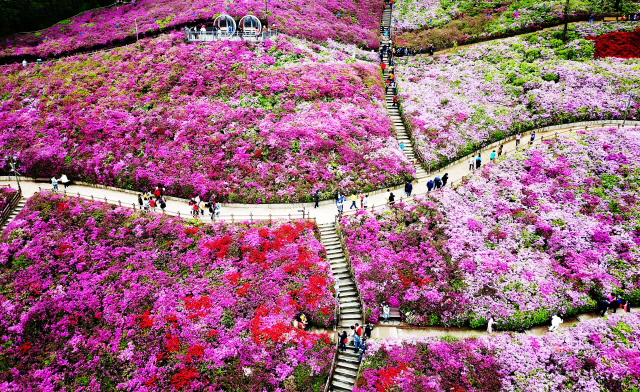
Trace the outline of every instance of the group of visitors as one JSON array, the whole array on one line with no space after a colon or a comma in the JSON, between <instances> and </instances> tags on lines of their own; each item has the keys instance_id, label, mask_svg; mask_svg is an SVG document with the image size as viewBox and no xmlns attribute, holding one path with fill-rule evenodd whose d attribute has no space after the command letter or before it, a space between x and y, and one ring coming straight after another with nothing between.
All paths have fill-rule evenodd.
<instances>
[{"instance_id":1,"label":"group of visitors","mask_svg":"<svg viewBox=\"0 0 640 392\"><path fill-rule=\"evenodd\" d=\"M348 199L351 203L351 204L349 209L357 208L364 209L368 208L369 199L368 198L368 194L362 194L357 195L353 193ZM334 197L338 211L342 213L344 209L344 204L347 200L345 195L340 194L340 192L336 190Z\"/></svg>"},{"instance_id":2,"label":"group of visitors","mask_svg":"<svg viewBox=\"0 0 640 392\"><path fill-rule=\"evenodd\" d=\"M166 205L166 200L165 196L166 188L157 185L153 192L149 191L138 195L138 201L140 208L148 212L156 212L156 208L158 207L164 212Z\"/></svg>"},{"instance_id":3,"label":"group of visitors","mask_svg":"<svg viewBox=\"0 0 640 392\"><path fill-rule=\"evenodd\" d=\"M439 189L444 187L447 183L449 178L448 173L445 173L442 177L436 176L433 180L429 180L427 183L428 193L432 190L439 190Z\"/></svg>"},{"instance_id":4,"label":"group of visitors","mask_svg":"<svg viewBox=\"0 0 640 392\"><path fill-rule=\"evenodd\" d=\"M221 209L221 202L216 202L216 198L215 194L212 194L207 202L198 195L190 199L189 203L191 214L194 218L198 218L200 215L204 216L206 210L208 210L211 220L214 220L214 216L219 216Z\"/></svg>"},{"instance_id":5,"label":"group of visitors","mask_svg":"<svg viewBox=\"0 0 640 392\"><path fill-rule=\"evenodd\" d=\"M305 330L308 326L308 321L304 313L300 313L294 318L293 323L293 327L298 329Z\"/></svg>"},{"instance_id":6,"label":"group of visitors","mask_svg":"<svg viewBox=\"0 0 640 392\"><path fill-rule=\"evenodd\" d=\"M469 171L472 171L480 169L482 164L482 158L480 152L477 157L473 156L470 157L468 162L469 166ZM493 162L497 158L502 157L504 145L500 144L496 152L495 148L490 154L490 162ZM530 137L529 143L530 147L534 143L536 136L535 130L533 131ZM522 134L518 133L515 138L517 148L520 145Z\"/></svg>"},{"instance_id":7,"label":"group of visitors","mask_svg":"<svg viewBox=\"0 0 640 392\"><path fill-rule=\"evenodd\" d=\"M64 174L60 177L61 178L57 180L55 176L51 178L52 186L53 184L53 190L57 192L59 189L58 183L62 183L64 186L65 190L67 189L70 183L70 181L67 176Z\"/></svg>"},{"instance_id":8,"label":"group of visitors","mask_svg":"<svg viewBox=\"0 0 640 392\"><path fill-rule=\"evenodd\" d=\"M405 46L403 47L398 47L394 49L394 55L397 57L418 56L423 57L424 55L428 55L432 57L434 56L435 50L434 46L431 44L426 48L415 49L413 48L409 48Z\"/></svg>"},{"instance_id":9,"label":"group of visitors","mask_svg":"<svg viewBox=\"0 0 640 392\"><path fill-rule=\"evenodd\" d=\"M347 351L347 345L353 345L355 353L359 353L359 357L358 362L360 362L364 353L366 350L366 341L371 338L371 333L374 328L371 324L366 324L364 330L362 328L358 323L354 323L356 324L350 327L351 335L345 330L341 333L338 334L339 343L339 347L342 352ZM349 337L353 338L349 341Z\"/></svg>"},{"instance_id":10,"label":"group of visitors","mask_svg":"<svg viewBox=\"0 0 640 392\"><path fill-rule=\"evenodd\" d=\"M631 312L631 304L628 299L626 299L618 295L618 296L612 294L607 298L605 298L600 301L596 309L596 313L603 317L606 315L609 309L612 309L612 313L616 313L617 309L621 309L625 312Z\"/></svg>"}]
</instances>

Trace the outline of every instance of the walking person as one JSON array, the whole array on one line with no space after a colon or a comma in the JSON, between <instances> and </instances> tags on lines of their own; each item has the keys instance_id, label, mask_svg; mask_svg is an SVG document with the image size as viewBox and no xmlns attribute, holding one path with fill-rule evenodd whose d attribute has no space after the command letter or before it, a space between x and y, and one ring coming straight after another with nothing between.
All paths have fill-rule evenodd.
<instances>
[{"instance_id":1,"label":"walking person","mask_svg":"<svg viewBox=\"0 0 640 392\"><path fill-rule=\"evenodd\" d=\"M159 204L163 214L166 207L166 199L165 201L164 197L160 197L159 200Z\"/></svg>"},{"instance_id":2,"label":"walking person","mask_svg":"<svg viewBox=\"0 0 640 392\"><path fill-rule=\"evenodd\" d=\"M490 162L493 162L496 156L496 152L494 149L490 155Z\"/></svg>"},{"instance_id":3,"label":"walking person","mask_svg":"<svg viewBox=\"0 0 640 392\"><path fill-rule=\"evenodd\" d=\"M395 204L395 196L392 192L389 196L389 205L392 206Z\"/></svg>"},{"instance_id":4,"label":"walking person","mask_svg":"<svg viewBox=\"0 0 640 392\"><path fill-rule=\"evenodd\" d=\"M63 174L60 179L60 181L64 186L64 187L66 190L69 185L70 181L66 175L67 174Z\"/></svg>"},{"instance_id":5,"label":"walking person","mask_svg":"<svg viewBox=\"0 0 640 392\"><path fill-rule=\"evenodd\" d=\"M595 15L594 13L591 13L589 19L589 24L590 26L594 24L593 23Z\"/></svg>"},{"instance_id":6,"label":"walking person","mask_svg":"<svg viewBox=\"0 0 640 392\"><path fill-rule=\"evenodd\" d=\"M358 353L360 344L360 336L354 331L353 335L352 336L354 340L354 353Z\"/></svg>"},{"instance_id":7,"label":"walking person","mask_svg":"<svg viewBox=\"0 0 640 392\"><path fill-rule=\"evenodd\" d=\"M358 209L356 202L357 202L357 197L354 192L350 198L351 204L350 209L354 208Z\"/></svg>"},{"instance_id":8,"label":"walking person","mask_svg":"<svg viewBox=\"0 0 640 392\"><path fill-rule=\"evenodd\" d=\"M519 132L516 136L516 147L518 147L520 143L521 137L521 133Z\"/></svg>"},{"instance_id":9,"label":"walking person","mask_svg":"<svg viewBox=\"0 0 640 392\"><path fill-rule=\"evenodd\" d=\"M448 181L449 175L448 177L448 173L447 174L446 172L442 178L442 187L445 187Z\"/></svg>"},{"instance_id":10,"label":"walking person","mask_svg":"<svg viewBox=\"0 0 640 392\"><path fill-rule=\"evenodd\" d=\"M407 181L405 185L405 190L404 188L405 194L405 196L410 197L411 195L413 186L411 182L409 181Z\"/></svg>"},{"instance_id":11,"label":"walking person","mask_svg":"<svg viewBox=\"0 0 640 392\"><path fill-rule=\"evenodd\" d=\"M479 169L480 169L481 165L481 160L482 162L481 155L479 152L477 159L476 157L476 170Z\"/></svg>"},{"instance_id":12,"label":"walking person","mask_svg":"<svg viewBox=\"0 0 640 392\"><path fill-rule=\"evenodd\" d=\"M366 350L366 344L364 341L360 344L359 351L358 362L361 362L362 360L362 358Z\"/></svg>"},{"instance_id":13,"label":"walking person","mask_svg":"<svg viewBox=\"0 0 640 392\"><path fill-rule=\"evenodd\" d=\"M623 302L623 298L619 296L615 296L611 302L610 303L613 310L613 313L616 313L617 309L621 307L622 307Z\"/></svg>"},{"instance_id":14,"label":"walking person","mask_svg":"<svg viewBox=\"0 0 640 392\"><path fill-rule=\"evenodd\" d=\"M598 303L598 308L596 312L598 314L602 317L604 317L606 314L610 305L609 300L608 302L605 298Z\"/></svg>"},{"instance_id":15,"label":"walking person","mask_svg":"<svg viewBox=\"0 0 640 392\"><path fill-rule=\"evenodd\" d=\"M400 141L399 145L400 149L404 152L405 150L405 146L402 141L401 143Z\"/></svg>"},{"instance_id":16,"label":"walking person","mask_svg":"<svg viewBox=\"0 0 640 392\"><path fill-rule=\"evenodd\" d=\"M475 167L475 157L472 156L469 160L468 162L469 164L469 170L473 172Z\"/></svg>"},{"instance_id":17,"label":"walking person","mask_svg":"<svg viewBox=\"0 0 640 392\"><path fill-rule=\"evenodd\" d=\"M430 44L428 48L429 55L432 57L434 56L434 52L435 52L433 44Z\"/></svg>"},{"instance_id":18,"label":"walking person","mask_svg":"<svg viewBox=\"0 0 640 392\"><path fill-rule=\"evenodd\" d=\"M363 209L367 209L368 207L368 195L365 195L365 196L362 202L363 206Z\"/></svg>"},{"instance_id":19,"label":"walking person","mask_svg":"<svg viewBox=\"0 0 640 392\"><path fill-rule=\"evenodd\" d=\"M440 189L442 185L442 181L440 177L436 176L434 180L435 188L436 190Z\"/></svg>"},{"instance_id":20,"label":"walking person","mask_svg":"<svg viewBox=\"0 0 640 392\"><path fill-rule=\"evenodd\" d=\"M320 197L319 190L316 190L316 191L313 197L315 202L314 209L319 207L319 199Z\"/></svg>"},{"instance_id":21,"label":"walking person","mask_svg":"<svg viewBox=\"0 0 640 392\"><path fill-rule=\"evenodd\" d=\"M503 146L502 143L499 147L497 154L497 155L499 158L502 154L503 150Z\"/></svg>"},{"instance_id":22,"label":"walking person","mask_svg":"<svg viewBox=\"0 0 640 392\"><path fill-rule=\"evenodd\" d=\"M345 199L341 196L339 199L337 208L338 208L339 215L340 214L342 214L343 210L343 199Z\"/></svg>"},{"instance_id":23,"label":"walking person","mask_svg":"<svg viewBox=\"0 0 640 392\"><path fill-rule=\"evenodd\" d=\"M221 203L217 203L219 202L215 203L215 215L218 216L220 215L221 209Z\"/></svg>"},{"instance_id":24,"label":"walking person","mask_svg":"<svg viewBox=\"0 0 640 392\"><path fill-rule=\"evenodd\" d=\"M192 206L192 215L196 218L200 217L199 216L199 207L198 203L194 203Z\"/></svg>"},{"instance_id":25,"label":"walking person","mask_svg":"<svg viewBox=\"0 0 640 392\"><path fill-rule=\"evenodd\" d=\"M143 201L143 207L145 212L149 212L150 204L149 205L149 200L145 197Z\"/></svg>"},{"instance_id":26,"label":"walking person","mask_svg":"<svg viewBox=\"0 0 640 392\"><path fill-rule=\"evenodd\" d=\"M339 192L340 191L336 190L334 196L336 204L336 208L338 205L339 198L340 194L339 196Z\"/></svg>"},{"instance_id":27,"label":"walking person","mask_svg":"<svg viewBox=\"0 0 640 392\"><path fill-rule=\"evenodd\" d=\"M199 204L198 202L198 207L201 215L203 216L206 208L206 202L205 204L204 200L200 200Z\"/></svg>"},{"instance_id":28,"label":"walking person","mask_svg":"<svg viewBox=\"0 0 640 392\"><path fill-rule=\"evenodd\" d=\"M531 136L529 144L532 145L533 145L535 138L536 134L535 136L535 131L534 131Z\"/></svg>"},{"instance_id":29,"label":"walking person","mask_svg":"<svg viewBox=\"0 0 640 392\"><path fill-rule=\"evenodd\" d=\"M493 332L493 326L495 323L495 322L493 318L494 317L490 317L488 321L487 332L488 334L492 334Z\"/></svg>"},{"instance_id":30,"label":"walking person","mask_svg":"<svg viewBox=\"0 0 640 392\"><path fill-rule=\"evenodd\" d=\"M149 201L149 205L151 212L155 212L156 210L156 203L154 199L150 199Z\"/></svg>"},{"instance_id":31,"label":"walking person","mask_svg":"<svg viewBox=\"0 0 640 392\"><path fill-rule=\"evenodd\" d=\"M338 335L339 337L340 345L339 347L340 351L344 352L347 349L346 344L348 340L348 336L347 331L344 331Z\"/></svg>"},{"instance_id":32,"label":"walking person","mask_svg":"<svg viewBox=\"0 0 640 392\"><path fill-rule=\"evenodd\" d=\"M51 180L53 187L53 189L56 193L58 190L58 184L57 180L54 175L54 177L51 178Z\"/></svg>"},{"instance_id":33,"label":"walking person","mask_svg":"<svg viewBox=\"0 0 640 392\"><path fill-rule=\"evenodd\" d=\"M371 337L371 333L375 327L368 323L365 325L364 334L365 339L370 339Z\"/></svg>"},{"instance_id":34,"label":"walking person","mask_svg":"<svg viewBox=\"0 0 640 392\"><path fill-rule=\"evenodd\" d=\"M140 194L138 194L138 202L141 209L143 206L143 202L142 195Z\"/></svg>"},{"instance_id":35,"label":"walking person","mask_svg":"<svg viewBox=\"0 0 640 392\"><path fill-rule=\"evenodd\" d=\"M393 98L393 105L391 106L396 107L398 106L398 100L397 95L394 95Z\"/></svg>"},{"instance_id":36,"label":"walking person","mask_svg":"<svg viewBox=\"0 0 640 392\"><path fill-rule=\"evenodd\" d=\"M430 179L427 183L428 192L429 192L433 189L434 185L434 182L431 180Z\"/></svg>"},{"instance_id":37,"label":"walking person","mask_svg":"<svg viewBox=\"0 0 640 392\"><path fill-rule=\"evenodd\" d=\"M562 324L563 323L563 319L561 318L559 313L553 316L551 320L551 325L548 330L550 331L548 332L554 332L558 330L561 323Z\"/></svg>"}]
</instances>

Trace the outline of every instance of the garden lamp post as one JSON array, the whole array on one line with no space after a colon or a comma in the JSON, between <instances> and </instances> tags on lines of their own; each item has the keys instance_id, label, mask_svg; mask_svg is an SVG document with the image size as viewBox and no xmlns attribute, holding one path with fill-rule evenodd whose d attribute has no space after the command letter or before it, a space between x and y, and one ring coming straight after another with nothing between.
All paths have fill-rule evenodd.
<instances>
[{"instance_id":1,"label":"garden lamp post","mask_svg":"<svg viewBox=\"0 0 640 392\"><path fill-rule=\"evenodd\" d=\"M631 100L634 99L634 100L637 99L638 96L636 94L632 93L629 96L629 98L625 109L625 113L623 123L623 127L624 127L626 122L628 110L630 108L631 104Z\"/></svg>"},{"instance_id":2,"label":"garden lamp post","mask_svg":"<svg viewBox=\"0 0 640 392\"><path fill-rule=\"evenodd\" d=\"M265 14L266 24L265 26L268 30L268 15L267 0L264 0L265 8Z\"/></svg>"},{"instance_id":3,"label":"garden lamp post","mask_svg":"<svg viewBox=\"0 0 640 392\"><path fill-rule=\"evenodd\" d=\"M18 177L19 173L16 168L17 162L17 157L15 156L5 156L5 162L6 160L10 167L10 173L12 173L15 175L19 191L20 190L21 192L21 188Z\"/></svg>"}]
</instances>

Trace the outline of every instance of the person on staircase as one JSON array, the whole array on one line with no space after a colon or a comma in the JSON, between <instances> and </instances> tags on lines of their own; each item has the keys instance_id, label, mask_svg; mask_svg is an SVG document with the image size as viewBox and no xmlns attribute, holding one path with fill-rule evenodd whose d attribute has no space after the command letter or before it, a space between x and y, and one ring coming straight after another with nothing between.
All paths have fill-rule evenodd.
<instances>
[{"instance_id":1,"label":"person on staircase","mask_svg":"<svg viewBox=\"0 0 640 392\"><path fill-rule=\"evenodd\" d=\"M343 332L338 334L340 345L339 347L340 351L344 352L347 349L346 344L348 340L348 336L347 331L343 331Z\"/></svg>"},{"instance_id":2,"label":"person on staircase","mask_svg":"<svg viewBox=\"0 0 640 392\"><path fill-rule=\"evenodd\" d=\"M393 107L397 107L398 105L398 99L397 95L394 95L393 98Z\"/></svg>"},{"instance_id":3,"label":"person on staircase","mask_svg":"<svg viewBox=\"0 0 640 392\"><path fill-rule=\"evenodd\" d=\"M358 351L359 352L358 361L359 362L363 361L362 360L362 358L366 350L366 343L363 341L360 345L360 347Z\"/></svg>"}]
</instances>

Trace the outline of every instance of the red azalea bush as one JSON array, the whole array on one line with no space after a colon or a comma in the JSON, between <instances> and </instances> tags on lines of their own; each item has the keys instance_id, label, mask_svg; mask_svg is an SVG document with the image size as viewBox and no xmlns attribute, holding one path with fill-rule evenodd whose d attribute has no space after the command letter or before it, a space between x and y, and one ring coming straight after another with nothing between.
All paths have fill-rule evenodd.
<instances>
[{"instance_id":1,"label":"red azalea bush","mask_svg":"<svg viewBox=\"0 0 640 392\"><path fill-rule=\"evenodd\" d=\"M636 28L635 31L625 32L613 32L597 37L589 37L586 39L595 41L595 58L612 57L627 58L640 58L640 28Z\"/></svg>"},{"instance_id":2,"label":"red azalea bush","mask_svg":"<svg viewBox=\"0 0 640 392\"><path fill-rule=\"evenodd\" d=\"M26 206L0 238L0 390L7 391L174 391L268 391L280 390L317 391L326 381L333 351L328 335L308 333L292 326L293 318L303 312L312 324L323 327L331 324L336 303L332 293L333 281L313 222L290 222L247 224L188 225L178 219L145 214L129 209L57 194L41 193L29 199Z\"/></svg>"}]
</instances>

